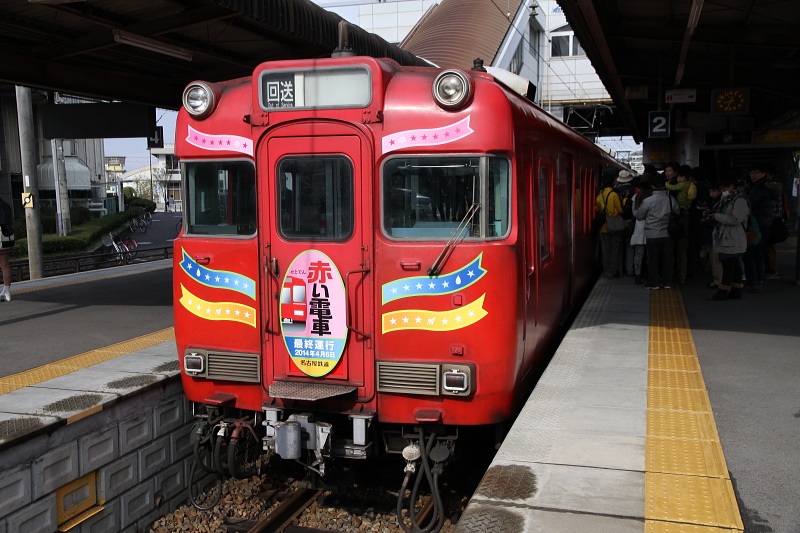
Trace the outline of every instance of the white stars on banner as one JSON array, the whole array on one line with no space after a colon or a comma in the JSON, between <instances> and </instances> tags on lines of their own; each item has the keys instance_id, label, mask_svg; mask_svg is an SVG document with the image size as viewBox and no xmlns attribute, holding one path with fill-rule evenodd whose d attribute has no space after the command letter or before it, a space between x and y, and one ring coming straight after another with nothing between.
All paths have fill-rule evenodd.
<instances>
[{"instance_id":1,"label":"white stars on banner","mask_svg":"<svg viewBox=\"0 0 800 533\"><path fill-rule=\"evenodd\" d=\"M243 323L256 328L256 312L254 308L234 302L215 302L204 300L193 294L181 284L181 295L180 302L182 306L194 315L209 320L213 320L234 321Z\"/></svg>"},{"instance_id":2,"label":"white stars on banner","mask_svg":"<svg viewBox=\"0 0 800 533\"><path fill-rule=\"evenodd\" d=\"M487 311L483 309L485 294L473 302L463 307L448 311L408 310L400 310L386 313L382 315L382 329L383 333L400 330L411 330L409 329L436 331L451 331L472 325L488 315Z\"/></svg>"}]
</instances>

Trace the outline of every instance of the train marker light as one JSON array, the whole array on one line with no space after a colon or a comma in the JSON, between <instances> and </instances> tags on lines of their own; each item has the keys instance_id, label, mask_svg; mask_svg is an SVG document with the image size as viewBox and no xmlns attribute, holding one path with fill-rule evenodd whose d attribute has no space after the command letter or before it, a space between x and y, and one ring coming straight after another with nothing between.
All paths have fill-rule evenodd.
<instances>
[{"instance_id":1,"label":"train marker light","mask_svg":"<svg viewBox=\"0 0 800 533\"><path fill-rule=\"evenodd\" d=\"M442 388L446 391L455 394L466 392L469 386L469 378L467 374L458 370L454 369L449 371L445 371L443 374Z\"/></svg>"},{"instance_id":2,"label":"train marker light","mask_svg":"<svg viewBox=\"0 0 800 533\"><path fill-rule=\"evenodd\" d=\"M183 94L183 104L185 109L194 117L200 119L207 117L213 110L216 104L214 94L210 87L204 83L200 82L194 82L186 87Z\"/></svg>"},{"instance_id":3,"label":"train marker light","mask_svg":"<svg viewBox=\"0 0 800 533\"><path fill-rule=\"evenodd\" d=\"M458 70L453 69L444 71L437 76L433 84L433 95L436 101L442 108L454 110L464 106L471 93L471 85L466 74Z\"/></svg>"},{"instance_id":4,"label":"train marker light","mask_svg":"<svg viewBox=\"0 0 800 533\"><path fill-rule=\"evenodd\" d=\"M195 374L202 373L204 369L204 360L202 356L194 352L184 356L184 368L187 374Z\"/></svg>"}]
</instances>

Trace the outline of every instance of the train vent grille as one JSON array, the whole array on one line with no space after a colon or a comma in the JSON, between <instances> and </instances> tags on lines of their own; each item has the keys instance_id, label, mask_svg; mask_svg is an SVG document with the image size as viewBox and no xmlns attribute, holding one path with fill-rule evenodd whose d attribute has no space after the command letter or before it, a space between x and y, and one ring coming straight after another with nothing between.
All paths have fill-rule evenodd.
<instances>
[{"instance_id":1,"label":"train vent grille","mask_svg":"<svg viewBox=\"0 0 800 533\"><path fill-rule=\"evenodd\" d=\"M413 363L392 363L378 362L378 392L393 392L410 394L439 395L440 365Z\"/></svg>"},{"instance_id":2,"label":"train vent grille","mask_svg":"<svg viewBox=\"0 0 800 533\"><path fill-rule=\"evenodd\" d=\"M259 354L242 353L209 352L207 358L207 379L247 382L260 382L260 358Z\"/></svg>"}]
</instances>

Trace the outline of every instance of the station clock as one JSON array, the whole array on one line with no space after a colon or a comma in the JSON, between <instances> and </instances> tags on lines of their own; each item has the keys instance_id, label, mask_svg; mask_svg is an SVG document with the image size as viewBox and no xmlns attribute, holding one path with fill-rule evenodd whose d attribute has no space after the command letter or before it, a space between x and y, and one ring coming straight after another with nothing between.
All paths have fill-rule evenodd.
<instances>
[{"instance_id":1,"label":"station clock","mask_svg":"<svg viewBox=\"0 0 800 533\"><path fill-rule=\"evenodd\" d=\"M713 99L712 104L714 113L723 114L738 114L747 113L749 109L749 90L744 88L727 88L714 90L712 94Z\"/></svg>"}]
</instances>

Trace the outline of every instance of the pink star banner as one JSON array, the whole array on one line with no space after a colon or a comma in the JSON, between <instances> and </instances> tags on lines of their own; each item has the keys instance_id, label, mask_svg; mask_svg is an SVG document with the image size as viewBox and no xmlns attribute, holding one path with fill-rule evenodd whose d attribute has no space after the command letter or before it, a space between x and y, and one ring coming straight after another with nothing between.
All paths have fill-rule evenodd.
<instances>
[{"instance_id":1,"label":"pink star banner","mask_svg":"<svg viewBox=\"0 0 800 533\"><path fill-rule=\"evenodd\" d=\"M469 126L470 115L458 122L438 128L409 130L398 132L382 137L382 153L386 153L403 148L429 146L439 145L449 143L463 138L474 132Z\"/></svg>"},{"instance_id":2,"label":"pink star banner","mask_svg":"<svg viewBox=\"0 0 800 533\"><path fill-rule=\"evenodd\" d=\"M253 141L248 138L239 136L222 134L223 135L213 135L200 132L188 125L188 133L186 140L188 143L203 149L215 151L233 151L243 153L253 157Z\"/></svg>"}]
</instances>

